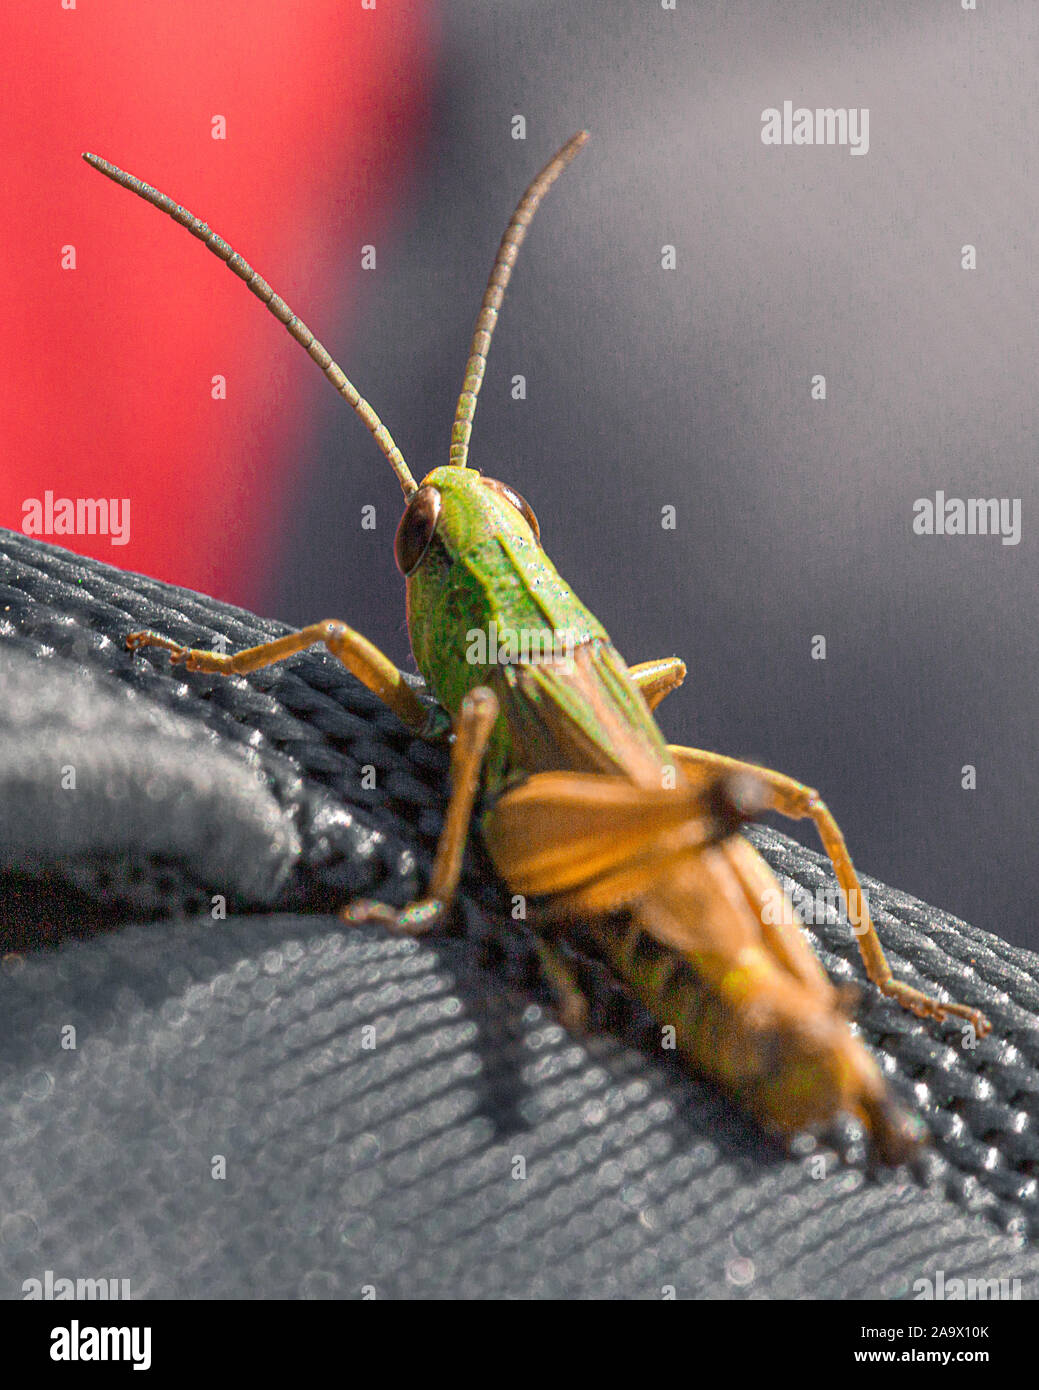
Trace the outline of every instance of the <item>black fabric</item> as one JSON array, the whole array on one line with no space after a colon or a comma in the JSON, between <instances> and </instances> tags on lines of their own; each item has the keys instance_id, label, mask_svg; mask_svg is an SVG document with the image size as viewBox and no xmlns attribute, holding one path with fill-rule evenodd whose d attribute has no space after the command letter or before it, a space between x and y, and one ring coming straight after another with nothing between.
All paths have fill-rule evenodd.
<instances>
[{"instance_id":1,"label":"black fabric","mask_svg":"<svg viewBox=\"0 0 1039 1390\"><path fill-rule=\"evenodd\" d=\"M647 1021L599 967L590 966L596 1026L580 1040L553 1023L524 924L511 921L508 896L473 843L457 922L421 944L339 924L329 909L362 893L402 904L425 882L445 800L447 749L419 742L322 650L239 680L181 672L158 651L132 656L123 647L125 632L143 626L196 645L248 646L287 629L238 610L4 531L0 536L0 891L4 907L0 1037L0 1295L21 1298L23 1281L44 1276L128 1278L133 1296L270 1297L461 1297L547 1296L678 1297L912 1297L918 1278L1020 1279L1024 1298L1036 1291L1039 959L874 881L864 880L895 973L985 1008L994 1033L968 1051L957 1027L920 1023L864 985L858 1021L897 1094L926 1117L935 1145L916 1175L871 1172L856 1127L785 1154L712 1088L641 1046ZM767 829L749 832L772 866L807 892L833 882L822 857ZM808 933L833 979L863 982L855 945L834 917ZM341 617L364 629L363 604L344 602Z\"/></svg>"}]
</instances>

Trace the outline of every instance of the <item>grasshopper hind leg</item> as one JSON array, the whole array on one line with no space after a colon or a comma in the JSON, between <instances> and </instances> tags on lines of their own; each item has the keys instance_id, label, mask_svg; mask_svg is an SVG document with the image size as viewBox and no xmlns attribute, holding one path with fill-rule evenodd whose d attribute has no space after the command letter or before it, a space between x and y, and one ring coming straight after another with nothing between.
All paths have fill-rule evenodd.
<instances>
[{"instance_id":1,"label":"grasshopper hind leg","mask_svg":"<svg viewBox=\"0 0 1039 1390\"><path fill-rule=\"evenodd\" d=\"M865 904L865 897L838 824L817 791L783 774L719 754L673 745L668 749L683 765L701 772L745 772L759 777L773 795L775 810L791 819L812 819L845 898L847 912L868 977L883 994L918 1016L943 1020L952 1016L966 1020L980 1037L990 1032L991 1024L980 1010L967 1005L939 1000L894 977Z\"/></svg>"}]
</instances>

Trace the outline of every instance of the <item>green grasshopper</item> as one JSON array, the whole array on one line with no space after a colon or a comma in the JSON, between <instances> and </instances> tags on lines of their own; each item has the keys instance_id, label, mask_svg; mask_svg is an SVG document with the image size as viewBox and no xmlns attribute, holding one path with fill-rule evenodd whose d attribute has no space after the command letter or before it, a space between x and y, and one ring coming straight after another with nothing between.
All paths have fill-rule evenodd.
<instances>
[{"instance_id":1,"label":"green grasshopper","mask_svg":"<svg viewBox=\"0 0 1039 1390\"><path fill-rule=\"evenodd\" d=\"M818 793L787 776L714 753L667 744L651 712L685 678L685 665L675 656L627 667L601 625L557 572L542 547L536 515L518 492L468 466L469 441L489 345L518 250L542 198L588 137L580 131L557 153L526 190L504 233L477 319L452 432L449 461L417 483L387 429L312 333L261 277L215 232L164 194L91 154L90 165L169 215L207 245L281 321L366 424L402 486L407 503L395 537L395 559L406 580L408 625L414 660L440 705L432 714L388 657L343 622L327 620L233 655L193 649L147 631L128 634L128 648L159 647L189 671L251 673L320 642L413 730L429 738L453 729L450 797L426 896L402 909L367 901L347 905L341 915L346 922L378 921L393 931L420 935L442 920L455 899L469 825L482 788L484 840L496 869L514 893L536 899L535 928L546 973L568 1024L581 1024L587 1006L559 939L568 922L580 918L599 952L695 1067L721 1085L770 1131L786 1137L850 1111L863 1121L880 1162L901 1163L921 1144L924 1130L895 1104L873 1058L850 1030L847 995L834 988L798 929L775 876L737 827L763 808L814 822L835 871L868 976L881 991L921 1017L962 1017L981 1035L990 1025L977 1009L933 999L891 975L839 827ZM475 634L500 638L499 651L473 639ZM546 637L531 659L529 633ZM627 910L627 926L616 927L616 910Z\"/></svg>"}]
</instances>

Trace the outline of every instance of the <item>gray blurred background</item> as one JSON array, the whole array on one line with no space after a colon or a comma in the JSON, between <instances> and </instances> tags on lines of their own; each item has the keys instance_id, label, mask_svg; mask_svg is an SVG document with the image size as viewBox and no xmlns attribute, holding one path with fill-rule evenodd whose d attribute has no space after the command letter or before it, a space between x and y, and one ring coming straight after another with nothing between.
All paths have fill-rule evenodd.
<instances>
[{"instance_id":1,"label":"gray blurred background","mask_svg":"<svg viewBox=\"0 0 1039 1390\"><path fill-rule=\"evenodd\" d=\"M535 170L577 128L594 136L540 210L508 293L476 419L471 462L524 492L538 513L547 550L631 662L676 653L690 664L688 682L660 710L670 739L760 760L818 786L839 819L859 868L1021 944L1039 947L1039 868L1033 846L1039 755L1036 431L1036 116L1039 9L1029 0L962 10L958 0L759 4L679 0L673 13L654 0L452 0L444 5L437 95L422 175L401 189L397 221L372 273L342 363L384 417L417 475L443 462L473 319L506 217ZM411 669L392 539L401 504L396 482L359 425L327 391L299 430L301 483L286 572L273 576L263 612L292 621L344 617ZM760 113L788 99L796 105L870 108L870 149L763 146ZM914 536L913 502L940 489L950 496L1021 498L1022 539ZM810 399L812 374L826 374L827 401ZM527 376L528 400L509 398L514 373ZM977 246L978 270L960 269L963 244ZM364 503L379 509L374 533L359 527ZM677 270L659 268L664 243L677 246ZM961 789L962 765L977 766L977 790ZM827 660L810 659L813 635L827 637ZM526 116L527 140L510 138L513 115ZM677 530L660 527L665 504L677 507Z\"/></svg>"}]
</instances>

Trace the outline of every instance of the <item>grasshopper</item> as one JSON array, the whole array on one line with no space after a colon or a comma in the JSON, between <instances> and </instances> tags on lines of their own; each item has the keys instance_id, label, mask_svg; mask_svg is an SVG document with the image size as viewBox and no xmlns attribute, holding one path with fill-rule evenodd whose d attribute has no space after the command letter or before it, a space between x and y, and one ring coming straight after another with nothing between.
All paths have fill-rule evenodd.
<instances>
[{"instance_id":1,"label":"grasshopper","mask_svg":"<svg viewBox=\"0 0 1039 1390\"><path fill-rule=\"evenodd\" d=\"M378 921L394 932L422 934L442 920L455 899L470 822L482 790L481 830L492 861L512 892L537 900L534 927L541 959L566 1023L580 1025L587 1005L560 941L569 923L578 918L603 958L662 1027L670 1027L679 1053L729 1093L768 1130L785 1138L850 1112L863 1122L879 1162L893 1164L909 1159L924 1139L923 1126L896 1105L873 1058L849 1027L849 999L830 982L792 917L769 910L786 897L776 877L737 827L764 808L814 823L834 870L870 981L918 1016L964 1018L982 1035L990 1026L978 1009L938 1000L892 977L838 824L816 791L780 773L711 752L667 744L651 711L684 680L685 666L676 656L627 666L602 626L557 572L543 549L536 515L517 490L468 466L471 429L492 335L520 245L542 198L588 137L579 131L527 188L503 235L478 315L452 431L449 460L417 483L385 425L302 321L243 258L209 227L163 193L92 154L88 163L184 225L237 274L306 350L367 426L402 487L406 505L395 536L395 559L406 580L408 629L416 664L439 705L432 714L388 657L347 624L330 619L232 655L191 648L149 631L128 634L128 649L161 648L188 671L250 673L320 643L417 734L431 739L451 731L451 791L426 896L402 908L357 901L341 910L345 922ZM533 660L522 639L531 632L548 637ZM500 637L498 652L472 640L474 633Z\"/></svg>"}]
</instances>

